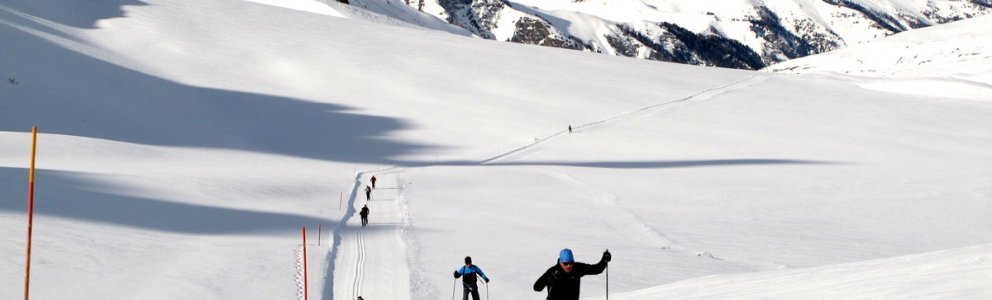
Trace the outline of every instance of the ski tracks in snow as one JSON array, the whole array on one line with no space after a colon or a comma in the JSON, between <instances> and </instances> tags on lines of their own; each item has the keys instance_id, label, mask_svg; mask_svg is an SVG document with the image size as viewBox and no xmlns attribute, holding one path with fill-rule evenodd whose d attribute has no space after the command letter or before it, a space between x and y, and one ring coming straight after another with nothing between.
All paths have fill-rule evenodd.
<instances>
[{"instance_id":1,"label":"ski tracks in snow","mask_svg":"<svg viewBox=\"0 0 992 300\"><path fill-rule=\"evenodd\" d=\"M355 299L359 296L369 299L411 300L411 270L408 262L407 245L404 241L403 230L409 219L402 202L402 185L397 178L402 168L390 167L383 169L358 173L349 200L349 210L335 234L335 245L331 251L333 290L324 292L324 296L333 299ZM597 195L598 202L604 210L621 217L609 220L607 224L629 239L640 240L647 238L652 246L670 250L675 241L647 225L632 213L618 204L616 195L563 174L554 174L564 181ZM620 115L573 127L575 131L599 130L638 117L651 117L662 109L684 102L701 101L755 84L771 77L755 75L748 78L725 85L704 90L683 98L643 107ZM505 152L479 162L482 165L521 159L544 150L544 145L567 133L566 129L542 138L535 139L533 143ZM377 175L378 183L370 201L360 200L371 174ZM368 205L371 211L368 226L362 227L356 212L364 205ZM366 286L375 288L366 290Z\"/></svg>"},{"instance_id":2,"label":"ski tracks in snow","mask_svg":"<svg viewBox=\"0 0 992 300\"><path fill-rule=\"evenodd\" d=\"M629 120L639 117L646 118L653 116L661 110L680 103L706 100L759 83L772 77L770 75L753 75L747 78L724 85L704 90L682 98L642 107L626 113L573 127L573 131L577 132L599 130ZM489 158L480 162L480 164L491 164L503 161L510 161L524 158L544 150L544 145L549 143L561 136L569 134L568 130L561 130L542 138L538 138L532 143Z\"/></svg>"},{"instance_id":3,"label":"ski tracks in snow","mask_svg":"<svg viewBox=\"0 0 992 300\"><path fill-rule=\"evenodd\" d=\"M660 231L649 226L634 214L617 203L618 199L617 195L589 183L580 181L566 174L556 173L552 174L580 190L586 190L591 195L595 195L596 199L602 210L620 218L612 218L605 221L620 235L630 240L639 241L646 239L651 246L666 250L673 250L672 246L678 243ZM753 75L747 78L716 87L706 89L682 98L642 107L629 112L597 121L573 127L573 131L590 131L603 129L637 118L650 118L664 109L680 104L704 101L725 94L765 81L773 76ZM480 162L480 164L489 164L522 159L545 150L545 145L555 140L561 136L569 134L568 130L562 130L540 139L535 139L533 143L515 149L495 156ZM705 253L707 257L720 260L708 252L696 252L696 256L705 256L699 253Z\"/></svg>"},{"instance_id":4,"label":"ski tracks in snow","mask_svg":"<svg viewBox=\"0 0 992 300\"><path fill-rule=\"evenodd\" d=\"M648 242L650 246L659 248L663 250L670 250L673 244L678 243L661 232L647 225L637 216L621 206L617 202L618 196L613 193L589 183L581 181L567 174L548 171L551 175L567 183L575 189L586 195L594 195L597 205L601 207L596 210L597 214L610 216L612 217L603 219L618 235L632 241L641 242Z\"/></svg>"},{"instance_id":5,"label":"ski tracks in snow","mask_svg":"<svg viewBox=\"0 0 992 300\"><path fill-rule=\"evenodd\" d=\"M401 186L396 179L396 169L390 168L374 172L363 172L356 175L356 185L350 199L349 216L335 237L342 240L335 247L333 278L335 288L330 292L333 299L356 299L359 295L366 299L386 299L405 300L410 299L410 272L406 254L406 245L401 238L401 230L406 216L399 202L402 191ZM371 200L363 200L365 187L370 177L373 173L377 178L377 188L373 190ZM369 224L363 228L357 213L366 204L370 209Z\"/></svg>"},{"instance_id":6,"label":"ski tracks in snow","mask_svg":"<svg viewBox=\"0 0 992 300\"><path fill-rule=\"evenodd\" d=\"M356 250L358 258L356 260L355 266L354 283L352 288L353 293L352 298L356 298L361 295L362 287L363 289L364 270L363 265L364 267L366 253L364 235L364 230L359 230L356 232L357 240L356 244L357 248Z\"/></svg>"}]
</instances>

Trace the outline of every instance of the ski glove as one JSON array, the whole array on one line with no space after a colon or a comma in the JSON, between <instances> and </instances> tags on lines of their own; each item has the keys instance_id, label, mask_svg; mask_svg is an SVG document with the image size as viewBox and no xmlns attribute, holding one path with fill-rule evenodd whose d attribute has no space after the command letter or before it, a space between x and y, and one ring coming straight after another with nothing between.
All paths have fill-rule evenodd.
<instances>
[{"instance_id":1,"label":"ski glove","mask_svg":"<svg viewBox=\"0 0 992 300\"><path fill-rule=\"evenodd\" d=\"M487 278L484 278L485 283L489 283L491 281Z\"/></svg>"},{"instance_id":2,"label":"ski glove","mask_svg":"<svg viewBox=\"0 0 992 300\"><path fill-rule=\"evenodd\" d=\"M608 251L603 252L602 261L609 262L611 261L612 257L611 253Z\"/></svg>"},{"instance_id":3,"label":"ski glove","mask_svg":"<svg viewBox=\"0 0 992 300\"><path fill-rule=\"evenodd\" d=\"M454 278L459 278L461 274L456 270L453 275L454 275Z\"/></svg>"}]
</instances>

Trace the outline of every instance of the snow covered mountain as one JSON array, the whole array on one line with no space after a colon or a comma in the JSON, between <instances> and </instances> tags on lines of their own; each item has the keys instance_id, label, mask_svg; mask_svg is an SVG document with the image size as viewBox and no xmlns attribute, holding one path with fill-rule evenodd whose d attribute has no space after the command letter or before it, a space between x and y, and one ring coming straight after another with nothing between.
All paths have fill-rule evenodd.
<instances>
[{"instance_id":1,"label":"snow covered mountain","mask_svg":"<svg viewBox=\"0 0 992 300\"><path fill-rule=\"evenodd\" d=\"M493 280L485 287L493 299L538 300L546 296L531 289L537 277L554 263L560 248L572 248L578 261L595 263L605 248L614 253L608 274L584 277L581 296L623 299L893 299L916 298L985 300L992 298L992 135L992 103L985 92L948 101L943 94L924 91L908 95L862 88L866 80L904 89L915 87L917 78L866 78L840 74L779 74L656 62L471 38L471 32L419 13L390 18L355 6L300 0L99 0L4 0L0 8L0 144L0 299L19 299L23 296L31 126L39 126L30 290L32 299L298 299L351 300L355 299L430 300L453 298L452 271L470 254ZM959 23L958 34L987 30L978 19ZM367 205L372 210L369 227L360 227L355 210ZM374 174L380 180L369 200L360 191ZM411 12L409 6L383 3L379 8ZM307 254L302 253L302 225L308 226Z\"/></svg>"},{"instance_id":2,"label":"snow covered mountain","mask_svg":"<svg viewBox=\"0 0 992 300\"><path fill-rule=\"evenodd\" d=\"M780 63L769 67L765 71L794 74L812 74L837 73L868 77L860 85L865 88L881 90L905 94L919 94L940 95L945 98L992 100L989 90L992 85L992 33L992 16L981 16L972 19L901 33L869 43Z\"/></svg>"},{"instance_id":3,"label":"snow covered mountain","mask_svg":"<svg viewBox=\"0 0 992 300\"><path fill-rule=\"evenodd\" d=\"M765 69L769 71L794 74L831 72L864 76L894 78L921 77L944 77L969 78L992 85L992 47L992 29L992 16L980 16L972 19L901 33L875 41L830 52L792 60L773 65Z\"/></svg>"},{"instance_id":4,"label":"snow covered mountain","mask_svg":"<svg viewBox=\"0 0 992 300\"><path fill-rule=\"evenodd\" d=\"M688 0L352 0L350 4L404 19L417 10L436 16L486 39L573 49L655 60L745 69L758 69L778 62L859 44L904 31L976 16L992 12L992 0L734 0L709 1Z\"/></svg>"}]
</instances>

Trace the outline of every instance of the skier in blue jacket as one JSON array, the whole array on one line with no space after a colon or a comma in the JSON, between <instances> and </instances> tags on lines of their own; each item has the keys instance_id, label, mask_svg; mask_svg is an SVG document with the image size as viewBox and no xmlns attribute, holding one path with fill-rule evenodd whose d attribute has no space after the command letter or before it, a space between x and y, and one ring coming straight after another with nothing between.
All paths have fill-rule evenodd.
<instances>
[{"instance_id":1,"label":"skier in blue jacket","mask_svg":"<svg viewBox=\"0 0 992 300\"><path fill-rule=\"evenodd\" d=\"M454 271L454 278L463 277L463 300L468 300L469 293L471 293L473 300L479 300L480 298L477 283L477 273L487 284L490 280L478 266L473 265L471 257L467 256L465 258L465 265Z\"/></svg>"}]
</instances>

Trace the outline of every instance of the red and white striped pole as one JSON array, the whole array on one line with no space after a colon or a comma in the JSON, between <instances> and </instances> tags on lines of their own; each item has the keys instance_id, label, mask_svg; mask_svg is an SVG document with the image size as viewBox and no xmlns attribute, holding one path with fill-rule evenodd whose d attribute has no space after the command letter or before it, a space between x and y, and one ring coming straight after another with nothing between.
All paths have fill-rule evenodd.
<instances>
[{"instance_id":1,"label":"red and white striped pole","mask_svg":"<svg viewBox=\"0 0 992 300\"><path fill-rule=\"evenodd\" d=\"M32 127L32 139L31 158L29 176L29 194L28 217L28 224L27 247L24 292L24 299L29 300L29 287L30 277L31 255L32 233L33 216L34 190L35 166L35 159L37 135L37 127Z\"/></svg>"}]
</instances>

